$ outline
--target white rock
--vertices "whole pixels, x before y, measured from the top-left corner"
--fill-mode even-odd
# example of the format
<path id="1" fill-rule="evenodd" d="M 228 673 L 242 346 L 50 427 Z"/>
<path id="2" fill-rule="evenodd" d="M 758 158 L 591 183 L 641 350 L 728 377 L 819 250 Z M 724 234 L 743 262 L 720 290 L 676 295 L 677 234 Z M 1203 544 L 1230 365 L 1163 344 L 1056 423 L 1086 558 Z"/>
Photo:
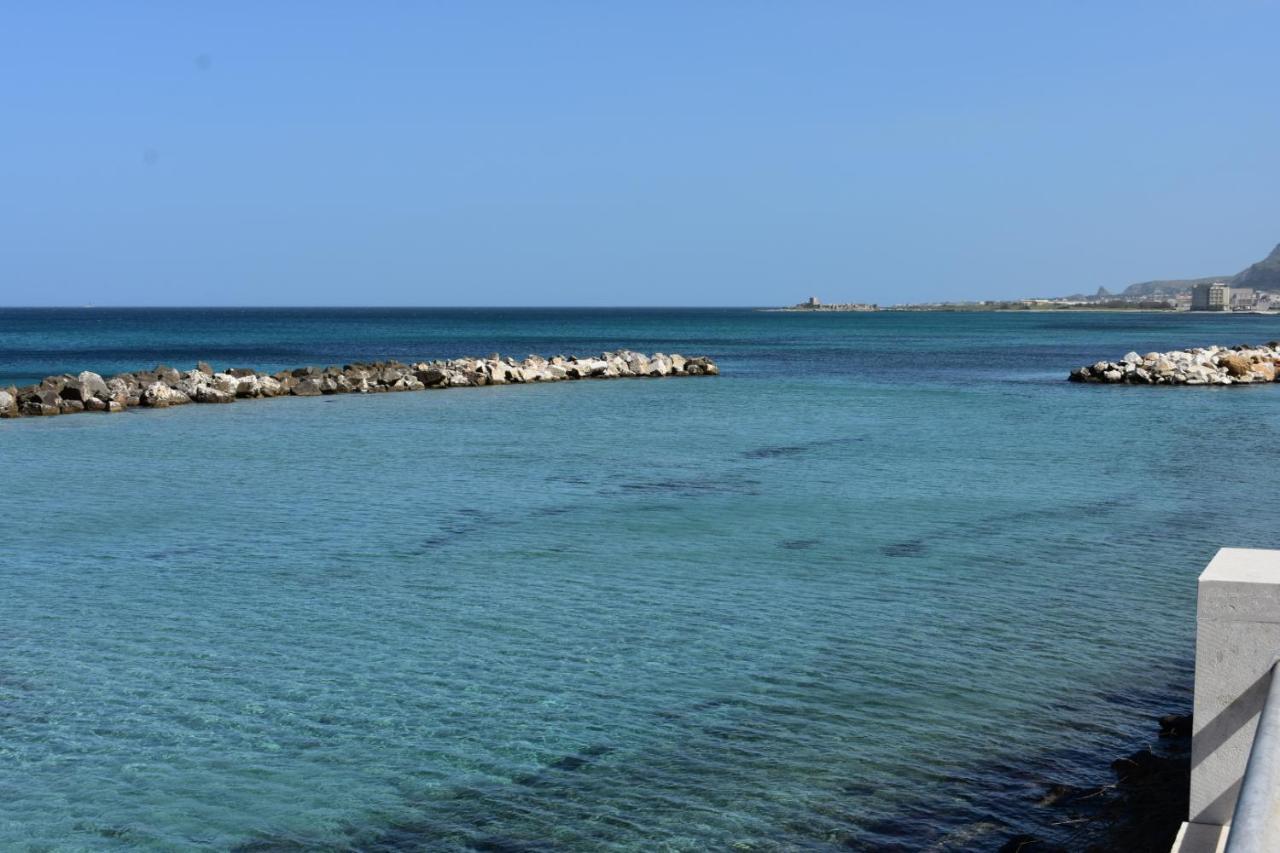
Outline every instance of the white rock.
<path id="1" fill-rule="evenodd" d="M 210 381 L 212 385 L 220 391 L 235 395 L 239 385 L 239 379 L 225 373 L 215 373 Z"/>
<path id="2" fill-rule="evenodd" d="M 143 405 L 156 408 L 169 407 L 176 393 L 162 382 L 153 382 L 142 392 L 141 399 Z"/>
<path id="3" fill-rule="evenodd" d="M 259 379 L 256 375 L 239 377 L 237 383 L 234 394 L 238 397 L 255 397 L 259 395 L 260 391 L 260 386 Z"/>

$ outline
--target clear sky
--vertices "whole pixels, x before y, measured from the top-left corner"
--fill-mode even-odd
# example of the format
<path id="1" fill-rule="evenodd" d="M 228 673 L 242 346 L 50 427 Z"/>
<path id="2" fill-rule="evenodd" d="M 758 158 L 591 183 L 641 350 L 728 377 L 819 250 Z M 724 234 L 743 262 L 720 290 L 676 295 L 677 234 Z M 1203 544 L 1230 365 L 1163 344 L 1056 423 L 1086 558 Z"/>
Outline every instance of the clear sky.
<path id="1" fill-rule="evenodd" d="M 0 31 L 0 305 L 768 305 L 817 295 L 828 301 L 911 301 L 1063 294 L 1147 279 L 1233 273 L 1280 243 L 1280 3 L 1269 0 L 1213 2 L 711 2 L 251 2 L 163 3 L 7 3 Z"/>

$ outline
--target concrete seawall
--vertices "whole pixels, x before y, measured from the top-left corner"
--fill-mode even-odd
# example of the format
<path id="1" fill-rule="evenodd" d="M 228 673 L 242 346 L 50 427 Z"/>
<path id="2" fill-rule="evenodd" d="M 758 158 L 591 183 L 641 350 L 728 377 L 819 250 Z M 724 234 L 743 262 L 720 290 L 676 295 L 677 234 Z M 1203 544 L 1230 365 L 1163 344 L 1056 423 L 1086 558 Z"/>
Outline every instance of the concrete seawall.
<path id="1" fill-rule="evenodd" d="M 48 416 L 86 412 L 121 412 L 130 407 L 162 408 L 191 403 L 231 403 L 241 399 L 257 399 L 282 396 L 317 396 L 347 393 L 373 393 L 592 379 L 719 375 L 718 367 L 710 358 L 657 353 L 649 356 L 626 349 L 585 358 L 558 356 L 549 359 L 531 355 L 522 361 L 493 355 L 487 358 L 468 358 L 407 364 L 396 361 L 348 364 L 341 367 L 306 367 L 270 374 L 246 368 L 231 368 L 218 373 L 203 361 L 187 372 L 161 365 L 152 370 L 118 374 L 108 379 L 91 372 L 47 377 L 35 386 L 0 388 L 0 418 Z"/>

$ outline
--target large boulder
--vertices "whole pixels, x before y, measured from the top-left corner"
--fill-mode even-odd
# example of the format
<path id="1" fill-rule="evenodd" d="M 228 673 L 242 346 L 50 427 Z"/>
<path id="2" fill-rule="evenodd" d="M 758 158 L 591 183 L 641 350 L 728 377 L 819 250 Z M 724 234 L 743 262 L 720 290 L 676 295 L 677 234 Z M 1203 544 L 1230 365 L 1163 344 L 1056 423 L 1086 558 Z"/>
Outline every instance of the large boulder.
<path id="1" fill-rule="evenodd" d="M 1220 366 L 1224 368 L 1229 375 L 1233 377 L 1244 377 L 1249 375 L 1252 370 L 1252 364 L 1248 358 L 1237 353 L 1227 353 L 1218 355 L 1218 362 Z"/>
<path id="2" fill-rule="evenodd" d="M 54 416 L 62 414 L 61 399 L 59 393 L 51 388 L 43 386 L 30 386 L 20 390 L 17 396 L 20 414 L 28 416 Z"/>
<path id="3" fill-rule="evenodd" d="M 301 379 L 297 384 L 290 389 L 290 393 L 295 396 L 319 396 L 323 393 L 320 386 L 319 380 L 308 375 Z"/>
<path id="4" fill-rule="evenodd" d="M 156 381 L 150 384 L 144 389 L 140 397 L 141 405 L 153 408 L 164 408 L 172 405 L 176 392 L 163 382 Z"/>
<path id="5" fill-rule="evenodd" d="M 93 398 L 107 400 L 110 396 L 106 383 L 99 374 L 84 370 L 75 380 L 68 380 L 61 392 L 62 398 L 76 400 L 84 403 Z"/>
<path id="6" fill-rule="evenodd" d="M 242 398 L 248 398 L 260 396 L 260 383 L 259 378 L 256 374 L 250 373 L 248 374 L 239 376 L 237 386 L 235 392 L 235 396 Z"/>
<path id="7" fill-rule="evenodd" d="M 170 386 L 174 385 L 182 378 L 181 373 L 177 370 L 162 364 L 157 366 L 153 372 L 155 376 L 156 380 Z"/>
<path id="8" fill-rule="evenodd" d="M 118 376 L 107 381 L 106 385 L 108 390 L 108 402 L 113 402 L 117 403 L 122 407 L 127 406 L 130 396 L 135 396 L 130 394 L 130 387 L 126 380 Z"/>
<path id="9" fill-rule="evenodd" d="M 418 381 L 422 383 L 425 387 L 437 387 L 443 385 L 447 382 L 447 376 L 445 371 L 435 366 L 423 366 L 422 369 L 416 370 L 415 375 Z"/>
<path id="10" fill-rule="evenodd" d="M 0 418 L 7 418 L 18 417 L 19 413 L 16 395 L 12 394 L 7 390 L 0 390 Z"/>
<path id="11" fill-rule="evenodd" d="M 188 371 L 183 378 L 173 385 L 174 389 L 181 392 L 190 398 L 194 400 L 198 399 L 200 390 L 209 384 L 207 376 L 200 371 Z"/>
<path id="12" fill-rule="evenodd" d="M 228 373 L 214 373 L 209 383 L 220 392 L 235 395 L 239 386 L 240 379 Z"/>
<path id="13" fill-rule="evenodd" d="M 280 382 L 271 376 L 260 376 L 258 380 L 259 394 L 264 397 L 273 397 L 286 393 Z"/>
<path id="14" fill-rule="evenodd" d="M 698 357 L 687 360 L 685 372 L 690 375 L 719 375 L 718 367 L 709 359 L 705 357 Z M 1093 372 L 1104 375 L 1108 371 L 1112 368 L 1104 362 L 1100 371 L 1096 364 Z"/>
<path id="15" fill-rule="evenodd" d="M 235 395 L 222 390 L 213 384 L 205 384 L 197 387 L 194 399 L 197 403 L 206 404 L 223 404 L 235 402 Z"/>

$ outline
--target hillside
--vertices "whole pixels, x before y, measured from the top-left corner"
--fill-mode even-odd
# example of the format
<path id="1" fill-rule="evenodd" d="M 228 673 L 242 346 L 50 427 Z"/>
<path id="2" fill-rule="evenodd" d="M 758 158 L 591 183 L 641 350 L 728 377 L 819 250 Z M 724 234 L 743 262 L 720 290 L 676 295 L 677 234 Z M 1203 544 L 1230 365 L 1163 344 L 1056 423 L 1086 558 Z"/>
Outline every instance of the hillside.
<path id="1" fill-rule="evenodd" d="M 1159 293 L 1171 294 L 1185 291 L 1197 284 L 1218 281 L 1227 281 L 1232 287 L 1247 288 L 1266 291 L 1280 291 L 1280 245 L 1277 245 L 1266 258 L 1252 265 L 1243 271 L 1233 276 L 1224 275 L 1182 280 L 1157 280 L 1138 283 L 1128 286 L 1121 294 L 1126 297 L 1144 297 Z"/>
<path id="2" fill-rule="evenodd" d="M 1203 278 L 1179 280 L 1156 280 L 1138 283 L 1128 286 L 1121 295 L 1127 297 L 1145 297 L 1160 293 L 1169 294 L 1187 291 L 1197 284 L 1228 280 L 1229 276 L 1213 276 Z"/>
<path id="3" fill-rule="evenodd" d="M 1277 245 L 1265 259 L 1254 264 L 1231 279 L 1230 283 L 1232 287 L 1247 288 L 1268 291 L 1280 291 L 1280 245 Z"/>

